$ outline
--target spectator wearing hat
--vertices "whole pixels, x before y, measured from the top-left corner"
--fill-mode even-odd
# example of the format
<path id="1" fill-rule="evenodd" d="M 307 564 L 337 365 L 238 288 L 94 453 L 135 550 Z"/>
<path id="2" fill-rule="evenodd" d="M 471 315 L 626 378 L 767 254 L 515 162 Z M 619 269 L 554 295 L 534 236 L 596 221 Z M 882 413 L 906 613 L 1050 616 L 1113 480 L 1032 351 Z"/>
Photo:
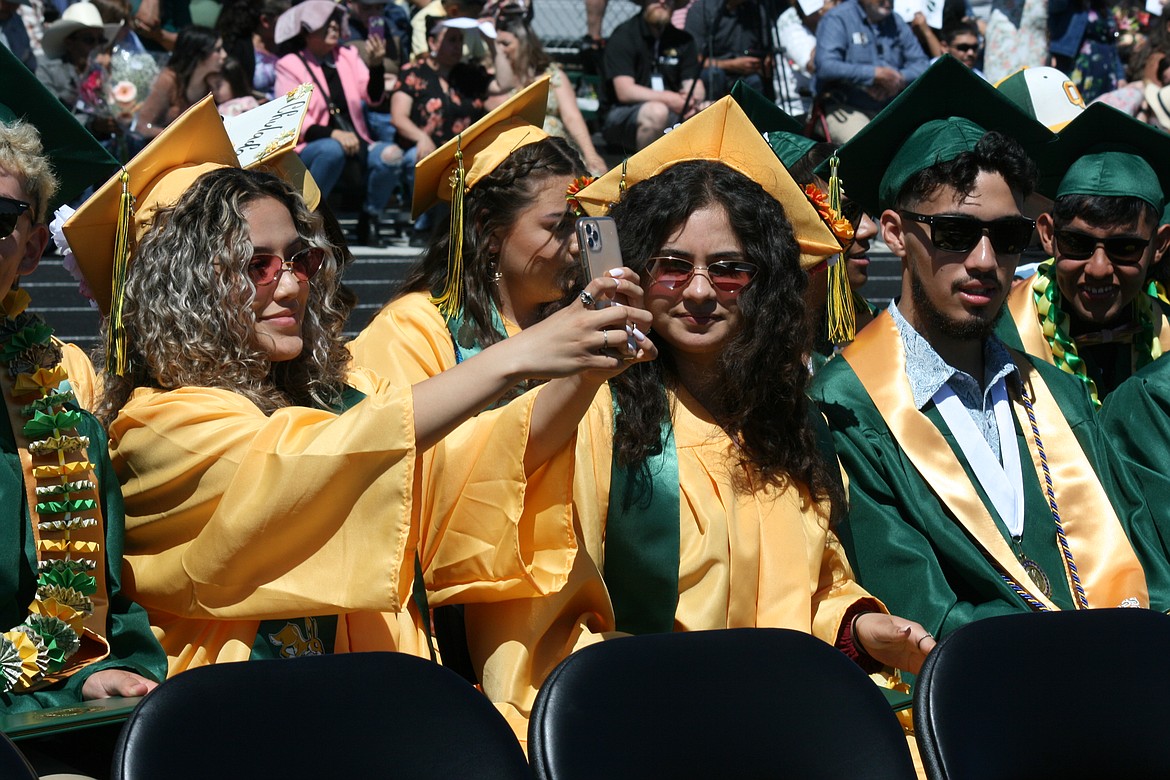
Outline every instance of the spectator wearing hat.
<path id="1" fill-rule="evenodd" d="M 358 243 L 377 246 L 382 243 L 378 232 L 381 213 L 397 185 L 401 150 L 397 145 L 376 141 L 370 133 L 363 111 L 363 100 L 376 105 L 384 95 L 384 40 L 377 38 L 368 39 L 360 51 L 340 44 L 349 27 L 346 7 L 327 0 L 306 0 L 280 15 L 274 37 L 283 55 L 276 64 L 276 94 L 284 93 L 305 82 L 314 85 L 297 151 L 326 198 L 333 191 L 351 159 L 359 164 L 365 197 L 358 224 Z"/>
<path id="2" fill-rule="evenodd" d="M 92 107 L 79 102 L 81 83 L 92 66 L 91 57 L 114 40 L 121 26 L 117 24 L 104 24 L 98 8 L 90 2 L 77 2 L 67 8 L 61 18 L 47 26 L 43 40 L 44 56 L 38 58 L 37 77 L 98 139 L 117 133 L 119 127 L 108 113 L 95 113 Z"/>

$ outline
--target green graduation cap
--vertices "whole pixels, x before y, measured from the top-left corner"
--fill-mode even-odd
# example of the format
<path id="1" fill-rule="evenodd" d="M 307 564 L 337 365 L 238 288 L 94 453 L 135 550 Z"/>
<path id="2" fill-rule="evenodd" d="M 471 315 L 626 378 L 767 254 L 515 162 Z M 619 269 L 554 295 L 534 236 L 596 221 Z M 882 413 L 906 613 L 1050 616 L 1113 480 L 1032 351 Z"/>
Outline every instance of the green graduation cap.
<path id="1" fill-rule="evenodd" d="M 49 159 L 59 183 L 59 189 L 49 205 L 48 214 L 41 217 L 47 221 L 57 207 L 76 198 L 89 186 L 106 180 L 120 164 L 70 112 L 5 46 L 0 46 L 0 73 L 4 74 L 5 85 L 0 98 L 0 124 L 20 119 L 36 127 L 40 134 L 45 154 Z"/>
<path id="2" fill-rule="evenodd" d="M 1160 213 L 1170 192 L 1170 135 L 1105 104 L 1094 103 L 1067 125 L 1054 142 L 1045 147 L 1035 158 L 1042 172 L 1038 192 L 1053 199 L 1069 194 L 1137 197 L 1149 203 Z"/>
<path id="3" fill-rule="evenodd" d="M 964 152 L 971 151 L 987 131 L 999 131 L 1014 138 L 1031 154 L 1054 138 L 1053 133 L 1000 94 L 988 83 L 949 55 L 944 55 L 890 103 L 855 136 L 838 150 L 842 182 L 851 199 L 860 202 L 868 213 L 877 214 L 892 206 L 903 185 L 915 174 L 935 164 L 952 160 Z"/>
<path id="4" fill-rule="evenodd" d="M 819 142 L 803 135 L 803 126 L 764 95 L 741 81 L 737 81 L 731 90 L 731 95 L 744 111 L 753 124 L 764 136 L 785 167 L 790 169 L 812 149 Z"/>

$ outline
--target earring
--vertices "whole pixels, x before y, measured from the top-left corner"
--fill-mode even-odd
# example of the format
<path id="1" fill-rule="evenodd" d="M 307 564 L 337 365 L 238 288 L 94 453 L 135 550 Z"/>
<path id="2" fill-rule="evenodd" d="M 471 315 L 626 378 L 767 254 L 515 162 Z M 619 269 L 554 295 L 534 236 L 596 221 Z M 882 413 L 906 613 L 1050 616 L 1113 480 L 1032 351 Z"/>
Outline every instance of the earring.
<path id="1" fill-rule="evenodd" d="M 502 273 L 499 269 L 499 261 L 498 254 L 494 254 L 490 256 L 489 263 L 489 267 L 491 271 L 491 280 L 493 284 L 499 284 L 503 277 Z"/>

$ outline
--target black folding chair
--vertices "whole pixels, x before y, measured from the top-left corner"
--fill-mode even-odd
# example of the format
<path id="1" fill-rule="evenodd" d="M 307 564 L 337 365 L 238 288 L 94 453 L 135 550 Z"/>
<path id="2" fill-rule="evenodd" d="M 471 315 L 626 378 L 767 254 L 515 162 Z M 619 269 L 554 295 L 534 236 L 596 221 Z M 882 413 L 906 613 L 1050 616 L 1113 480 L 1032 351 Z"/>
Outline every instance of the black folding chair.
<path id="1" fill-rule="evenodd" d="M 507 723 L 483 695 L 454 673 L 430 661 L 398 653 L 362 653 L 215 665 L 194 669 L 165 682 L 143 700 L 126 725 L 116 750 L 113 771 L 114 780 L 202 780 L 212 777 L 381 778 L 442 779 L 463 777 L 508 780 L 531 777 L 521 747 Z"/>
<path id="2" fill-rule="evenodd" d="M 1170 778 L 1170 672 L 1166 660 L 1170 642 L 1170 617 L 1145 609 L 1103 609 L 1097 610 L 1011 615 L 976 621 L 947 636 L 929 655 L 916 683 L 914 718 L 916 736 L 928 776 L 934 780 L 1061 778 L 1065 780 Z"/>
<path id="3" fill-rule="evenodd" d="M 906 738 L 884 696 L 867 676 L 839 651 L 810 635 L 783 629 L 736 629 L 728 630 L 640 636 L 610 640 L 584 648 L 561 663 L 547 679 L 536 700 L 529 729 L 529 753 L 534 772 L 540 780 L 618 777 L 655 778 L 801 778 L 805 780 L 856 778 L 901 780 L 915 777 Z"/>

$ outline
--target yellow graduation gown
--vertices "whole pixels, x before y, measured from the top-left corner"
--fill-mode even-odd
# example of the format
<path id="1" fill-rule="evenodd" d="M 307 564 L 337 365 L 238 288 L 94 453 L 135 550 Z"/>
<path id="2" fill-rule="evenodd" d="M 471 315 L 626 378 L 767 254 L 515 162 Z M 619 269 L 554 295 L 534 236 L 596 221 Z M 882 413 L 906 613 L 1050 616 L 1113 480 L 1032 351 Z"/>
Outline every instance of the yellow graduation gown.
<path id="1" fill-rule="evenodd" d="M 335 652 L 393 650 L 427 656 L 427 638 L 411 596 L 416 552 L 422 562 L 431 603 L 521 598 L 555 591 L 565 582 L 575 554 L 570 509 L 569 452 L 553 477 L 534 485 L 524 477 L 523 459 L 535 390 L 500 410 L 478 416 L 425 453 L 416 453 L 411 392 L 394 388 L 366 372 L 355 372 L 349 382 L 368 397 L 342 414 L 301 407 L 281 408 L 268 417 L 243 396 L 224 390 L 190 387 L 168 392 L 139 388 L 110 427 L 110 453 L 126 499 L 126 588 L 150 613 L 152 626 L 168 654 L 170 674 L 204 664 L 248 659 L 261 620 L 338 614 Z M 488 443 L 506 442 L 491 459 L 478 457 Z"/>
<path id="2" fill-rule="evenodd" d="M 829 528 L 825 505 L 811 501 L 803 485 L 743 492 L 732 487 L 734 459 L 729 452 L 730 440 L 692 396 L 681 390 L 672 406 L 680 485 L 679 599 L 675 615 L 675 631 L 749 627 L 783 627 L 807 632 L 833 644 L 848 610 L 863 601 L 872 611 L 885 608 L 857 585 L 838 540 Z M 469 644 L 486 693 L 505 714 L 523 741 L 536 691 L 549 672 L 571 652 L 615 632 L 613 609 L 604 582 L 605 538 L 612 451 L 612 405 L 609 387 L 602 387 L 578 430 L 574 484 L 575 523 L 585 555 L 578 555 L 568 585 L 547 598 L 469 606 L 466 611 Z"/>
<path id="3" fill-rule="evenodd" d="M 456 358 L 451 334 L 444 319 L 425 293 L 406 293 L 386 305 L 348 346 L 355 366 L 365 368 L 399 386 L 413 385 L 456 366 Z M 505 320 L 507 335 L 512 336 L 519 332 L 519 327 Z"/>
<path id="4" fill-rule="evenodd" d="M 62 357 L 61 363 L 67 370 L 70 386 L 74 393 L 77 405 L 88 411 L 93 411 L 97 402 L 101 398 L 102 389 L 100 380 L 97 376 L 91 360 L 86 352 L 75 344 L 64 342 L 57 342 L 61 349 Z"/>

